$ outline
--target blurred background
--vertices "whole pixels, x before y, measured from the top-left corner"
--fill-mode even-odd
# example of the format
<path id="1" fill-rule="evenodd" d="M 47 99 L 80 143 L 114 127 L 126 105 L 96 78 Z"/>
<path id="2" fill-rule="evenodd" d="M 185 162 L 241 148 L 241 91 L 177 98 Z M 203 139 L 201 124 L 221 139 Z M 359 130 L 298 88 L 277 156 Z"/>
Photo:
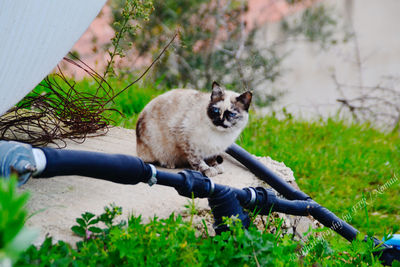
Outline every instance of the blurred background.
<path id="1" fill-rule="evenodd" d="M 164 85 L 169 88 L 184 87 L 208 90 L 213 80 L 218 81 L 230 89 L 238 91 L 249 89 L 255 92 L 255 102 L 262 113 L 290 114 L 302 118 L 311 118 L 339 115 L 359 121 L 373 121 L 377 126 L 392 129 L 397 128 L 400 116 L 399 91 L 398 85 L 400 65 L 400 35 L 396 26 L 400 24 L 400 2 L 395 0 L 376 1 L 372 0 L 309 1 L 295 0 L 204 1 L 172 0 L 163 1 L 155 0 L 147 22 L 138 20 L 132 23 L 139 26 L 121 42 L 125 57 L 115 59 L 116 75 L 121 79 L 148 66 L 175 32 L 179 30 L 179 37 L 167 51 L 153 69 L 147 79 L 151 79 L 158 85 Z M 113 44 L 109 41 L 121 27 L 121 11 L 125 4 L 125 0 L 110 0 L 86 32 L 70 52 L 99 72 L 104 71 L 108 60 L 108 51 Z M 69 76 L 81 79 L 86 75 L 85 71 L 63 64 Z"/>

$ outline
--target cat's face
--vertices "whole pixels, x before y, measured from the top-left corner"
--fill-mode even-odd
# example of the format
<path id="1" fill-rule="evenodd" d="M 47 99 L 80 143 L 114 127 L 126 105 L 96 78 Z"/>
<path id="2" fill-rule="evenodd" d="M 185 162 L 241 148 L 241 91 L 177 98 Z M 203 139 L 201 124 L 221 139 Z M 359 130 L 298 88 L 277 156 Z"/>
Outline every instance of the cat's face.
<path id="1" fill-rule="evenodd" d="M 230 91 L 226 91 L 217 84 L 219 83 L 213 82 L 212 88 L 212 92 L 210 102 L 208 106 L 207 113 L 208 116 L 217 129 L 223 131 L 227 131 L 231 129 L 243 128 L 246 124 L 248 120 L 248 111 L 251 101 L 252 97 L 252 93 L 248 91 L 240 95 L 236 93 Z"/>

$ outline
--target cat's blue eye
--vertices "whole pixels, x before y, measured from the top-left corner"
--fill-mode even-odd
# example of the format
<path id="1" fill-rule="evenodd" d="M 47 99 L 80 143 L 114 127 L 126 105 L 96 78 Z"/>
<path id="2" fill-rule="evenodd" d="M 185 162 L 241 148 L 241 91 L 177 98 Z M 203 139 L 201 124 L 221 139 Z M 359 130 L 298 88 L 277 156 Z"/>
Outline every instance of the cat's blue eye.
<path id="1" fill-rule="evenodd" d="M 220 109 L 216 107 L 212 107 L 212 112 L 215 114 L 219 114 L 220 113 Z"/>
<path id="2" fill-rule="evenodd" d="M 233 112 L 227 112 L 227 116 L 231 118 L 232 118 L 236 117 L 237 113 Z"/>

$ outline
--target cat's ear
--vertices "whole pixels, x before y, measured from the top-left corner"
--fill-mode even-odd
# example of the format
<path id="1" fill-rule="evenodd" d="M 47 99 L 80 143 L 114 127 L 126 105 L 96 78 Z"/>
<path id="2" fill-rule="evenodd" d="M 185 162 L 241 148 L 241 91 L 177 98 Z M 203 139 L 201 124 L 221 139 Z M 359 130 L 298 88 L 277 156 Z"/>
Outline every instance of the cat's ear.
<path id="1" fill-rule="evenodd" d="M 237 101 L 242 104 L 244 110 L 248 111 L 252 98 L 252 93 L 250 91 L 246 91 L 246 92 L 242 94 L 236 98 Z"/>
<path id="2" fill-rule="evenodd" d="M 222 100 L 223 98 L 224 93 L 225 93 L 223 88 L 216 82 L 214 81 L 212 84 L 212 88 L 211 101 L 216 102 Z"/>

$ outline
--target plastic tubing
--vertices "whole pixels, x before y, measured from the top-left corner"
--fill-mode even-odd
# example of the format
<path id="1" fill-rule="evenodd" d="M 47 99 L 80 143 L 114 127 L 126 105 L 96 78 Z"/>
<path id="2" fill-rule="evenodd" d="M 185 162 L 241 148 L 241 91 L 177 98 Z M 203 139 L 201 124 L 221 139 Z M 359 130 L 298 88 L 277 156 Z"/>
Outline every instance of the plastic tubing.
<path id="1" fill-rule="evenodd" d="M 256 159 L 249 153 L 238 145 L 234 144 L 228 148 L 226 152 L 236 159 L 258 177 L 266 182 L 278 192 L 286 198 L 290 200 L 303 200 L 309 203 L 306 206 L 308 214 L 312 215 L 317 220 L 327 227 L 328 227 L 335 231 L 345 238 L 350 241 L 354 240 L 359 232 L 353 227 L 339 218 L 333 213 L 324 207 L 314 201 L 306 194 L 301 191 L 294 188 L 289 184 L 270 170 L 263 164 Z M 298 214 L 302 213 L 301 209 L 304 207 L 304 203 L 297 202 L 300 206 L 296 208 L 295 206 L 277 198 L 274 200 L 277 201 L 275 210 L 282 212 L 293 212 Z"/>
<path id="2" fill-rule="evenodd" d="M 136 184 L 140 182 L 147 182 L 151 176 L 152 172 L 150 166 L 142 161 L 140 158 L 127 155 L 117 154 L 110 154 L 95 152 L 72 150 L 61 150 L 50 148 L 40 148 L 45 154 L 47 162 L 45 169 L 38 177 L 46 178 L 65 175 L 78 175 L 101 179 L 123 184 Z"/>
<path id="3" fill-rule="evenodd" d="M 306 200 L 311 198 L 308 195 L 301 191 L 297 190 L 291 186 L 285 181 L 271 171 L 263 164 L 256 159 L 248 152 L 239 146 L 235 144 L 233 144 L 225 151 L 230 155 L 241 163 L 260 179 L 268 183 L 272 187 L 276 190 L 287 199 L 292 200 Z"/>

